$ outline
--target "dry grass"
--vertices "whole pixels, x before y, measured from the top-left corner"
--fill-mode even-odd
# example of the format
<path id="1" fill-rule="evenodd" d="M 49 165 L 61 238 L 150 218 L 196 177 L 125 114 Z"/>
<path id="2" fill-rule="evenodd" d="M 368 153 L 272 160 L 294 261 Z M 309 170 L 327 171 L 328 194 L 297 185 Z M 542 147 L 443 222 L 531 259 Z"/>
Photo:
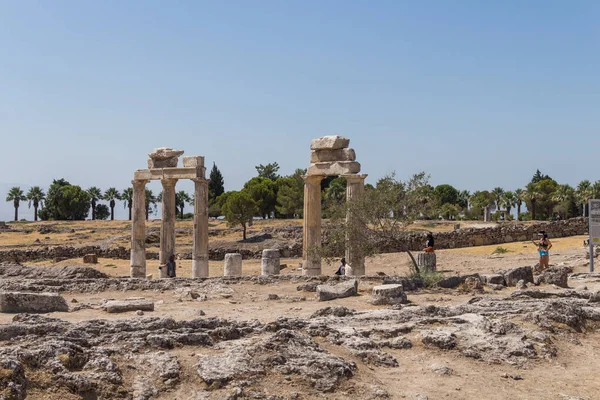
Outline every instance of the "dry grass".
<path id="1" fill-rule="evenodd" d="M 553 246 L 551 252 L 561 250 L 579 248 L 583 248 L 583 241 L 588 237 L 584 235 L 570 237 L 550 239 Z M 438 250 L 441 252 L 480 255 L 491 255 L 499 245 L 495 244 L 494 245 L 473 247 L 444 250 Z M 536 253 L 537 247 L 531 242 L 515 242 L 511 243 L 505 243 L 501 246 L 511 253 L 518 254 Z"/>

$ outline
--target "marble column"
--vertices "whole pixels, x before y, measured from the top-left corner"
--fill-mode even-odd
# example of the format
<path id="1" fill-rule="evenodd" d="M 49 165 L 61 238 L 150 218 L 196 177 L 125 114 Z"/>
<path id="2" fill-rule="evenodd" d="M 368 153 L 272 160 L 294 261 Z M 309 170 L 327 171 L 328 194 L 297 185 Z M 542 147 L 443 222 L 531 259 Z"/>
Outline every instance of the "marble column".
<path id="1" fill-rule="evenodd" d="M 199 178 L 193 180 L 195 184 L 194 209 L 194 232 L 193 243 L 192 266 L 192 278 L 209 277 L 208 230 L 208 181 L 210 180 Z"/>
<path id="2" fill-rule="evenodd" d="M 162 196 L 162 221 L 160 235 L 160 246 L 159 261 L 162 267 L 160 271 L 160 278 L 167 278 L 167 270 L 166 265 L 170 257 L 174 254 L 175 248 L 175 227 L 176 215 L 175 192 L 175 186 L 178 179 L 162 179 L 161 181 L 163 189 Z"/>
<path id="3" fill-rule="evenodd" d="M 356 245 L 361 239 L 360 229 L 356 226 L 352 228 L 353 218 L 351 204 L 347 216 L 347 224 L 350 230 L 346 238 L 347 242 L 345 256 L 347 264 L 346 275 L 359 276 L 365 275 L 365 258 L 361 251 L 359 246 Z M 364 182 L 367 175 L 346 175 L 347 186 L 346 195 L 347 202 L 350 203 L 360 198 L 364 193 Z"/>
<path id="4" fill-rule="evenodd" d="M 324 176 L 304 176 L 304 211 L 303 234 L 303 273 L 310 276 L 321 275 L 321 257 L 319 253 L 321 244 L 321 182 Z"/>
<path id="5" fill-rule="evenodd" d="M 130 252 L 130 276 L 133 278 L 146 278 L 146 272 L 145 235 L 145 188 L 148 180 L 132 180 L 133 188 L 132 221 L 131 249 Z"/>

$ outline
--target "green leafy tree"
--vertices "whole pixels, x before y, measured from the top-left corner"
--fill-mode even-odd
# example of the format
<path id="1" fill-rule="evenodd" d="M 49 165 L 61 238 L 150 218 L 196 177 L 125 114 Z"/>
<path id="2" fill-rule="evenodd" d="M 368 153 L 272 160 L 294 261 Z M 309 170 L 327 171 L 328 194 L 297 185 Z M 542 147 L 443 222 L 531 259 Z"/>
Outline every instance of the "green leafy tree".
<path id="1" fill-rule="evenodd" d="M 325 195 L 324 196 L 325 200 L 334 203 L 339 204 L 345 201 L 346 195 L 346 191 L 347 183 L 346 179 L 342 177 L 338 177 L 331 181 L 329 185 L 325 191 Z"/>
<path id="2" fill-rule="evenodd" d="M 541 173 L 539 169 L 538 169 L 532 178 L 531 183 L 537 183 L 543 180 L 550 179 L 552 179 L 547 175 L 545 175 Z"/>
<path id="3" fill-rule="evenodd" d="M 482 218 L 487 210 L 491 210 L 495 205 L 495 196 L 487 190 L 482 191 L 475 191 L 470 199 L 471 210 L 471 214 L 477 218 Z"/>
<path id="4" fill-rule="evenodd" d="M 576 195 L 579 202 L 582 207 L 583 217 L 588 216 L 588 206 L 589 201 L 593 196 L 593 190 L 591 182 L 588 180 L 582 180 L 578 185 L 576 189 Z"/>
<path id="5" fill-rule="evenodd" d="M 224 185 L 224 179 L 222 174 L 214 162 L 212 169 L 210 173 L 210 180 L 208 185 L 209 193 L 209 204 L 214 203 L 215 199 L 225 192 Z"/>
<path id="6" fill-rule="evenodd" d="M 241 225 L 243 229 L 243 240 L 246 240 L 247 225 L 249 220 L 258 212 L 258 207 L 256 203 L 249 194 L 244 191 L 234 192 L 230 193 L 223 207 L 223 211 L 228 224 L 231 226 Z"/>
<path id="7" fill-rule="evenodd" d="M 542 194 L 540 192 L 537 183 L 532 181 L 526 186 L 525 191 L 525 197 L 528 210 L 530 210 L 531 214 L 532 220 L 536 220 L 536 208 L 538 201 Z"/>
<path id="8" fill-rule="evenodd" d="M 27 199 L 20 187 L 12 187 L 9 191 L 7 195 L 6 201 L 9 202 L 13 202 L 14 210 L 15 208 L 14 218 L 15 222 L 18 221 L 18 209 L 20 205 L 20 202 L 23 201 L 27 200 Z"/>
<path id="9" fill-rule="evenodd" d="M 150 217 L 151 212 L 156 212 L 156 207 L 158 200 L 151 189 L 147 188 L 145 188 L 145 196 L 146 220 L 149 220 L 149 215 Z"/>
<path id="10" fill-rule="evenodd" d="M 34 210 L 34 221 L 38 221 L 38 210 L 41 205 L 43 208 L 43 202 L 45 199 L 45 194 L 43 190 L 38 186 L 33 186 L 28 192 L 26 196 L 29 203 L 29 209 L 33 204 Z"/>
<path id="11" fill-rule="evenodd" d="M 84 220 L 88 215 L 90 207 L 91 198 L 88 192 L 84 190 L 79 186 L 73 185 L 69 185 L 60 187 L 60 200 L 57 204 L 59 215 L 65 219 L 76 220 Z"/>
<path id="12" fill-rule="evenodd" d="M 434 192 L 438 198 L 441 205 L 448 204 L 459 204 L 459 199 L 460 193 L 457 189 L 452 186 L 448 184 L 442 184 L 435 187 Z"/>
<path id="13" fill-rule="evenodd" d="M 544 179 L 535 183 L 530 181 L 526 188 L 526 196 L 528 209 L 531 210 L 532 218 L 534 220 L 539 219 L 543 220 L 551 217 L 556 201 L 553 200 L 553 195 L 558 186 L 557 182 L 552 179 Z"/>
<path id="14" fill-rule="evenodd" d="M 108 206 L 104 204 L 96 204 L 95 216 L 97 220 L 107 220 L 110 215 L 110 211 Z"/>
<path id="15" fill-rule="evenodd" d="M 133 193 L 133 188 L 129 187 L 122 191 L 121 196 L 121 200 L 124 201 L 124 208 L 128 208 L 128 219 L 131 220 L 132 218 Z"/>
<path id="16" fill-rule="evenodd" d="M 48 190 L 44 204 L 43 208 L 38 212 L 38 216 L 43 220 L 65 220 L 70 216 L 66 215 L 62 215 L 60 212 L 60 204 L 62 200 L 62 193 L 61 188 L 66 186 L 70 186 L 70 183 L 64 179 L 53 180 L 53 181 Z"/>
<path id="17" fill-rule="evenodd" d="M 302 177 L 305 173 L 305 170 L 300 170 L 300 172 L 288 177 L 278 179 L 276 182 L 278 188 L 277 193 L 277 201 L 276 210 L 279 215 L 288 218 L 300 217 L 303 215 L 304 189 L 304 183 Z"/>
<path id="18" fill-rule="evenodd" d="M 109 202 L 110 210 L 110 216 L 111 220 L 114 220 L 114 208 L 117 200 L 121 200 L 121 197 L 119 191 L 115 188 L 110 187 L 112 188 L 107 189 L 104 194 L 102 199 Z"/>
<path id="19" fill-rule="evenodd" d="M 90 187 L 87 191 L 90 195 L 91 200 L 92 216 L 92 220 L 96 220 L 96 206 L 98 201 L 103 199 L 103 197 L 102 193 L 100 189 L 96 187 Z"/>
<path id="20" fill-rule="evenodd" d="M 270 179 L 272 181 L 276 181 L 279 177 L 280 176 L 276 173 L 278 172 L 280 167 L 279 166 L 277 162 L 273 162 L 275 163 L 270 163 L 266 165 L 261 164 L 255 167 L 260 178 Z"/>
<path id="21" fill-rule="evenodd" d="M 441 206 L 440 213 L 445 219 L 450 220 L 455 219 L 459 212 L 457 205 L 449 203 L 446 203 Z"/>
<path id="22" fill-rule="evenodd" d="M 184 191 L 178 191 L 175 196 L 175 203 L 177 208 L 179 208 L 180 214 L 180 218 L 183 219 L 184 217 L 184 210 L 186 203 L 190 203 L 193 204 L 191 197 Z"/>
<path id="23" fill-rule="evenodd" d="M 276 209 L 276 187 L 275 182 L 268 178 L 254 177 L 244 184 L 243 190 L 250 195 L 258 207 L 257 214 L 265 219 L 272 215 Z"/>

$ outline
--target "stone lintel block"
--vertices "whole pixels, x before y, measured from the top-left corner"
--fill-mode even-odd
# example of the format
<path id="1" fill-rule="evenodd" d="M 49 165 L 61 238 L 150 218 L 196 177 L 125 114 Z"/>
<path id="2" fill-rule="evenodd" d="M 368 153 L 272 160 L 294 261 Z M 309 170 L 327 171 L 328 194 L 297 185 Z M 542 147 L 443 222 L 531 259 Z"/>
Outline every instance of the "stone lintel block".
<path id="1" fill-rule="evenodd" d="M 312 150 L 310 163 L 326 162 L 343 161 L 356 161 L 356 155 L 354 149 L 347 149 L 325 150 Z"/>
<path id="2" fill-rule="evenodd" d="M 349 146 L 350 140 L 341 136 L 334 135 L 332 136 L 326 136 L 316 139 L 312 140 L 311 145 L 311 150 L 331 150 L 347 148 Z"/>
<path id="3" fill-rule="evenodd" d="M 163 179 L 186 179 L 205 178 L 206 171 L 204 167 L 189 167 L 187 168 L 165 168 L 161 171 L 163 171 Z"/>
<path id="4" fill-rule="evenodd" d="M 307 175 L 326 176 L 334 176 L 356 174 L 360 172 L 360 163 L 353 161 L 340 161 L 338 162 L 328 162 L 314 163 L 308 168 Z"/>
<path id="5" fill-rule="evenodd" d="M 178 158 L 162 159 L 154 159 L 154 160 L 150 158 L 149 160 L 148 158 L 148 168 L 151 169 L 164 168 L 168 168 L 177 167 L 178 165 Z"/>
<path id="6" fill-rule="evenodd" d="M 191 168 L 204 167 L 204 160 L 205 160 L 204 156 L 185 156 L 187 157 L 183 157 L 183 167 L 187 168 Z"/>
<path id="7" fill-rule="evenodd" d="M 163 169 L 153 169 L 149 170 L 147 169 L 145 170 L 138 170 L 134 172 L 134 180 L 158 180 L 163 179 Z"/>

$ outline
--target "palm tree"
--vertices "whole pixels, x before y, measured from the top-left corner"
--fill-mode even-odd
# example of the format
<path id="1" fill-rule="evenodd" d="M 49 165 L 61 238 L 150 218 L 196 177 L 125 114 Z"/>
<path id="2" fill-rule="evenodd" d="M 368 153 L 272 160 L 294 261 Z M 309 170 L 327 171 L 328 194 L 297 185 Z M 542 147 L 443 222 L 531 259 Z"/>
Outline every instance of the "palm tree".
<path id="1" fill-rule="evenodd" d="M 518 218 L 521 213 L 521 206 L 523 202 L 524 200 L 525 202 L 525 192 L 523 189 L 519 188 L 514 191 L 516 205 L 517 207 L 517 216 Z"/>
<path id="2" fill-rule="evenodd" d="M 129 209 L 128 210 L 128 219 L 130 220 L 132 219 L 132 215 L 133 193 L 133 189 L 130 187 L 124 190 L 123 190 L 121 194 L 121 198 L 124 202 L 124 207 Z"/>
<path id="3" fill-rule="evenodd" d="M 43 202 L 45 199 L 45 194 L 43 190 L 38 186 L 33 186 L 28 192 L 26 196 L 29 201 L 29 209 L 33 203 L 34 208 L 34 221 L 38 221 L 38 210 L 39 206 L 43 206 Z"/>
<path id="4" fill-rule="evenodd" d="M 192 203 L 192 200 L 188 194 L 184 191 L 178 191 L 175 196 L 175 200 L 176 208 L 180 208 L 180 218 L 183 219 L 184 212 L 184 208 L 186 203 Z"/>
<path id="5" fill-rule="evenodd" d="M 582 180 L 578 185 L 576 189 L 576 195 L 579 202 L 582 206 L 583 214 L 584 217 L 588 215 L 588 204 L 589 200 L 593 197 L 592 188 L 592 183 L 588 180 Z"/>
<path id="6" fill-rule="evenodd" d="M 158 200 L 151 189 L 145 188 L 145 200 L 146 216 L 146 220 L 149 220 L 150 211 L 151 205 L 157 206 L 156 205 L 156 204 Z"/>
<path id="7" fill-rule="evenodd" d="M 554 192 L 552 196 L 552 200 L 560 204 L 561 203 L 570 202 L 573 197 L 574 197 L 575 191 L 571 186 L 567 184 L 562 184 L 564 185 L 559 185 L 555 192 Z M 566 218 L 568 215 L 562 215 L 561 217 Z M 568 212 L 568 207 L 566 211 L 565 209 L 565 214 Z M 561 208 L 558 207 L 556 208 L 560 210 Z M 561 212 L 559 211 L 559 216 Z"/>
<path id="8" fill-rule="evenodd" d="M 15 209 L 15 213 L 14 220 L 15 222 L 18 221 L 18 210 L 20 203 L 20 201 L 24 201 L 27 199 L 26 198 L 23 192 L 20 188 L 21 187 L 14 187 L 9 190 L 6 200 L 8 202 L 12 201 Z"/>
<path id="9" fill-rule="evenodd" d="M 503 198 L 504 194 L 504 189 L 500 188 L 501 187 L 497 187 L 493 189 L 491 193 L 494 199 L 495 205 L 497 210 L 499 210 L 502 203 Z"/>
<path id="10" fill-rule="evenodd" d="M 90 196 L 92 212 L 92 220 L 96 220 L 96 212 L 95 214 L 97 202 L 103 198 L 102 193 L 100 189 L 96 187 L 90 187 L 87 191 Z"/>
<path id="11" fill-rule="evenodd" d="M 108 201 L 111 211 L 111 220 L 114 220 L 114 209 L 116 200 L 120 200 L 120 195 L 119 191 L 115 188 L 111 188 L 107 189 L 103 196 L 103 200 Z"/>
<path id="12" fill-rule="evenodd" d="M 510 215 L 512 207 L 516 206 L 517 200 L 515 195 L 512 191 L 508 191 L 504 193 L 502 197 L 501 204 L 506 210 L 508 215 Z"/>
<path id="13" fill-rule="evenodd" d="M 536 183 L 530 182 L 526 187 L 526 191 L 525 195 L 531 204 L 531 210 L 532 220 L 535 220 L 536 212 L 536 203 L 541 194 L 539 190 L 538 186 Z"/>
<path id="14" fill-rule="evenodd" d="M 459 193 L 458 200 L 458 205 L 464 209 L 464 210 L 468 210 L 469 206 L 469 200 L 471 196 L 471 194 L 468 190 L 464 190 Z"/>

